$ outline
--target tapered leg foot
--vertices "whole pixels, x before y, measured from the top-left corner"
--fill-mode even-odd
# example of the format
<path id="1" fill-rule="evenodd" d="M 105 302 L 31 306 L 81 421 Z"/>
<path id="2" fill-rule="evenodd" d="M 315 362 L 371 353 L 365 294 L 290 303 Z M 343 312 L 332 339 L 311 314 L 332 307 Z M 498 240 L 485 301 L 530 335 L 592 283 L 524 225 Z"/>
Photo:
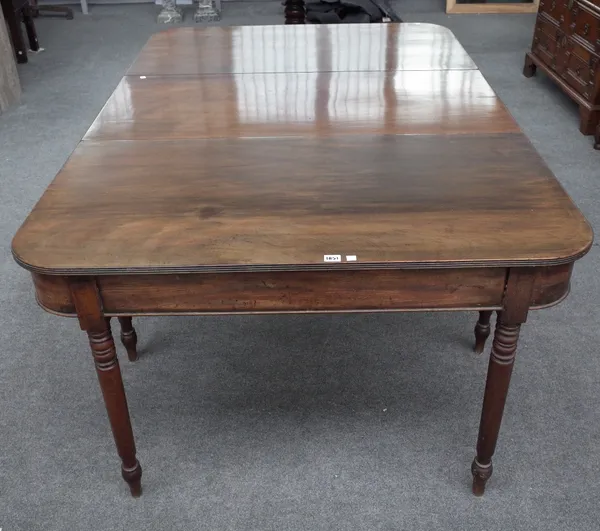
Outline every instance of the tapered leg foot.
<path id="1" fill-rule="evenodd" d="M 528 78 L 530 78 L 535 75 L 537 68 L 537 67 L 529 55 L 530 54 L 526 54 L 525 58 L 525 62 L 523 71 L 523 75 Z"/>
<path id="2" fill-rule="evenodd" d="M 474 353 L 482 353 L 485 347 L 485 344 L 490 334 L 490 322 L 492 311 L 479 311 L 479 318 L 474 330 L 475 338 Z"/>
<path id="3" fill-rule="evenodd" d="M 140 465 L 137 459 L 133 468 L 129 469 L 122 465 L 122 476 L 124 480 L 128 483 L 130 490 L 132 496 L 137 498 L 141 496 L 142 492 L 141 479 L 142 474 L 142 470 Z"/>
<path id="4" fill-rule="evenodd" d="M 483 496 L 485 491 L 485 487 L 487 482 L 491 476 L 493 471 L 493 467 L 491 462 L 485 466 L 480 464 L 475 457 L 471 467 L 471 471 L 473 476 L 472 491 L 475 496 Z"/>
<path id="5" fill-rule="evenodd" d="M 132 317 L 119 317 L 118 319 L 121 327 L 121 331 L 120 335 L 121 341 L 127 352 L 129 360 L 133 362 L 138 359 L 137 348 L 137 335 L 132 323 Z"/>

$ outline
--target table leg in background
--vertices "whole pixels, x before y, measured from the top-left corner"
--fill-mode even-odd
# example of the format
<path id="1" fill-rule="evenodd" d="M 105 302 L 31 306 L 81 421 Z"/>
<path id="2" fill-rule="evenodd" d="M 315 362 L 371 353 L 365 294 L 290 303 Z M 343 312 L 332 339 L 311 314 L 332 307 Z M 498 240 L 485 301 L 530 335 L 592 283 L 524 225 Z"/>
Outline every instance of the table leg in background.
<path id="1" fill-rule="evenodd" d="M 120 339 L 123 345 L 126 349 L 128 355 L 129 361 L 136 361 L 138 357 L 137 350 L 137 335 L 135 329 L 132 324 L 132 317 L 126 316 L 124 317 L 117 317 L 121 327 Z"/>
<path id="2" fill-rule="evenodd" d="M 474 352 L 478 353 L 482 353 L 485 347 L 485 344 L 490 334 L 490 322 L 492 311 L 479 311 L 479 318 L 474 331 L 475 335 L 475 339 Z"/>

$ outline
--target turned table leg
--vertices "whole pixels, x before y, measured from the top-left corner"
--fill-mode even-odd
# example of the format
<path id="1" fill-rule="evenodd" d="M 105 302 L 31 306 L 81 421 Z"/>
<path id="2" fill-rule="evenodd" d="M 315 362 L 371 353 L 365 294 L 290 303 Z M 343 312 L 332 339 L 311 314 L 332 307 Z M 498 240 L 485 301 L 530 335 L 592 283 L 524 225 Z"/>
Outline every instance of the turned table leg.
<path id="1" fill-rule="evenodd" d="M 120 339 L 128 354 L 129 361 L 136 361 L 138 357 L 137 350 L 137 335 L 135 329 L 132 324 L 132 317 L 117 317 L 121 327 Z"/>
<path id="2" fill-rule="evenodd" d="M 87 332 L 99 382 L 103 396 L 117 450 L 122 462 L 122 476 L 129 486 L 131 493 L 134 497 L 140 496 L 142 491 L 141 484 L 142 469 L 136 457 L 136 451 L 124 387 L 113 338 L 111 332 L 109 320 L 102 315 L 102 308 L 95 281 L 91 280 L 71 281 L 71 293 L 77 312 L 82 330 Z"/>
<path id="3" fill-rule="evenodd" d="M 504 323 L 500 313 L 496 328 L 490 358 L 481 420 L 477 445 L 477 455 L 472 464 L 473 484 L 473 493 L 479 496 L 483 495 L 486 483 L 492 474 L 493 469 L 492 460 L 498 436 L 515 358 L 520 325 Z"/>
<path id="4" fill-rule="evenodd" d="M 476 455 L 471 467 L 473 477 L 472 490 L 477 497 L 483 495 L 486 484 L 493 472 L 492 459 L 496 446 L 514 363 L 521 324 L 526 321 L 531 297 L 534 276 L 532 271 L 515 269 L 510 272 L 505 294 L 504 309 L 498 314 L 489 363 L 477 444 Z"/>
<path id="5" fill-rule="evenodd" d="M 474 331 L 475 335 L 475 339 L 474 352 L 478 353 L 482 353 L 485 347 L 485 344 L 490 334 L 490 322 L 492 311 L 479 311 L 479 318 Z"/>

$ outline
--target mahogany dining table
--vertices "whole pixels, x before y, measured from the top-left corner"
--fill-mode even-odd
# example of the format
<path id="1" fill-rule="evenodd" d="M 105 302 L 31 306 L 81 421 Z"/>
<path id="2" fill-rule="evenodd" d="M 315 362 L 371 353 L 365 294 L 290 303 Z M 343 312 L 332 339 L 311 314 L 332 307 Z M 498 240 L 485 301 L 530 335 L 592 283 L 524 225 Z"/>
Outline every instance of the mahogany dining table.
<path id="1" fill-rule="evenodd" d="M 428 24 L 395 24 L 311 25 L 175 28 L 151 37 L 83 138 L 15 236 L 12 247 L 15 260 L 32 274 L 37 300 L 48 312 L 78 318 L 81 329 L 86 331 L 125 479 L 133 496 L 141 495 L 141 475 L 120 368 L 109 321 L 116 316 L 121 324 L 121 338 L 132 361 L 138 357 L 132 317 L 148 315 L 272 314 L 319 312 L 477 311 L 475 351 L 482 352 L 489 333 L 491 312 L 498 312 L 489 363 L 475 458 L 472 464 L 473 494 L 482 495 L 490 474 L 521 327 L 531 310 L 552 306 L 567 297 L 574 262 L 589 250 L 593 237 L 590 227 L 452 33 L 444 27 Z"/>

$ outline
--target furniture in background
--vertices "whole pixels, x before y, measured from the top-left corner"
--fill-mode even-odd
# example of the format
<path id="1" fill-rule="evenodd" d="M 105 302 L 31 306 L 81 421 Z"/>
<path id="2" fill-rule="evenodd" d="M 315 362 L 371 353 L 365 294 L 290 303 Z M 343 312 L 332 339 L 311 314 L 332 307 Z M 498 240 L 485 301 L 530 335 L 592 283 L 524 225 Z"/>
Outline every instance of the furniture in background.
<path id="1" fill-rule="evenodd" d="M 147 315 L 260 314 L 451 310 L 479 312 L 475 350 L 483 350 L 493 310 L 498 312 L 488 369 L 473 473 L 473 494 L 481 495 L 492 472 L 492 463 L 515 357 L 519 332 L 530 310 L 557 304 L 567 296 L 574 262 L 588 251 L 593 241 L 590 227 L 450 31 L 436 25 L 407 23 L 180 28 L 152 36 L 85 136 L 15 236 L 11 249 L 17 262 L 31 272 L 39 305 L 53 313 L 77 318 L 87 336 L 125 479 L 133 496 L 141 495 L 141 475 L 124 388 L 110 325 L 111 317 L 121 318 L 123 340 L 131 360 L 138 356 L 131 317 Z M 428 475 L 445 465 L 437 464 L 422 473 Z"/>
<path id="2" fill-rule="evenodd" d="M 325 0 L 306 2 L 302 0 L 283 0 L 285 19 L 285 24 L 302 24 L 307 23 L 316 24 L 362 23 L 403 22 L 388 0 L 367 0 L 359 3 L 343 0 L 331 1 Z"/>
<path id="3" fill-rule="evenodd" d="M 74 18 L 73 11 L 71 8 L 65 6 L 49 5 L 44 4 L 40 5 L 38 0 L 29 0 L 34 17 L 43 16 L 62 16 L 64 15 L 67 20 L 71 20 Z M 87 0 L 81 0 L 81 6 L 83 14 L 88 14 L 87 4 Z"/>
<path id="4" fill-rule="evenodd" d="M 305 0 L 283 0 L 284 8 L 285 24 L 304 24 L 306 11 L 305 4 Z"/>
<path id="5" fill-rule="evenodd" d="M 183 13 L 181 9 L 177 5 L 175 0 L 162 0 L 162 7 L 157 17 L 157 23 L 172 24 L 179 23 L 183 21 Z"/>
<path id="6" fill-rule="evenodd" d="M 24 63 L 28 62 L 27 49 L 23 36 L 21 25 L 22 22 L 25 27 L 31 51 L 39 51 L 39 44 L 33 18 L 33 12 L 28 0 L 0 0 L 1 7 L 9 30 L 16 58 L 18 63 Z"/>
<path id="7" fill-rule="evenodd" d="M 579 105 L 580 117 L 580 130 L 585 136 L 594 134 L 600 120 L 600 0 L 541 0 L 538 13 L 531 52 L 527 53 L 523 72 L 526 77 L 534 76 L 537 67 L 548 75 L 565 93 Z"/>
<path id="8" fill-rule="evenodd" d="M 17 69 L 15 62 L 13 49 L 9 37 L 2 10 L 0 8 L 0 114 L 6 110 L 12 105 L 17 103 L 20 99 L 21 92 Z"/>
<path id="9" fill-rule="evenodd" d="M 478 1 L 446 0 L 446 14 L 474 14 L 513 13 L 535 13 L 541 0 L 534 0 L 527 2 L 512 2 L 496 1 L 492 0 L 488 1 Z"/>
<path id="10" fill-rule="evenodd" d="M 198 0 L 198 5 L 194 14 L 194 22 L 205 22 L 216 21 L 220 20 L 221 8 L 221 0 Z"/>
<path id="11" fill-rule="evenodd" d="M 221 8 L 221 0 L 198 0 L 198 5 L 194 14 L 194 22 L 203 22 L 216 21 L 220 20 Z M 177 6 L 176 0 L 162 0 L 162 7 L 157 17 L 157 22 L 167 24 L 182 23 L 184 16 L 182 9 Z"/>

